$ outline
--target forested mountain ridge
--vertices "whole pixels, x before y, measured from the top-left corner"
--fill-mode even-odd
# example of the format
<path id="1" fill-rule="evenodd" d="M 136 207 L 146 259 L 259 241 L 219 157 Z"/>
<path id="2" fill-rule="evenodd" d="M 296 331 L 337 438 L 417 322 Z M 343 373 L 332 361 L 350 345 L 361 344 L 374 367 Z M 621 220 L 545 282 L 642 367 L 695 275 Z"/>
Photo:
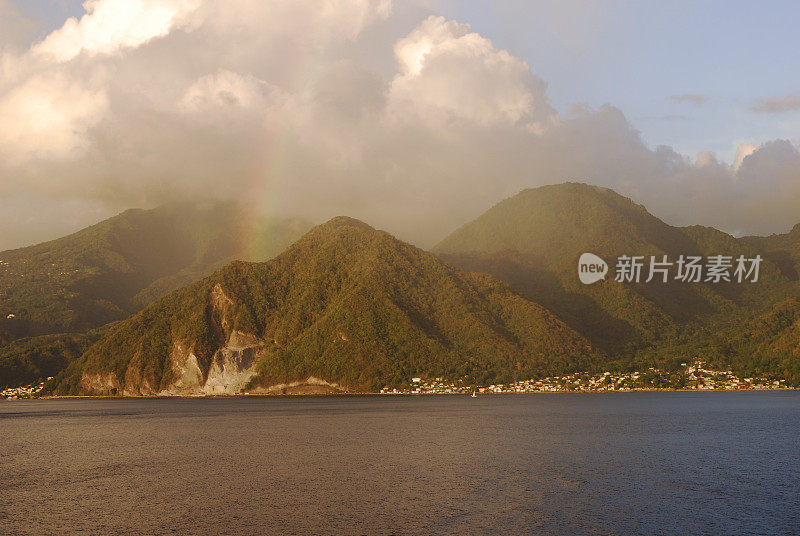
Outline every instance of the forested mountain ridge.
<path id="1" fill-rule="evenodd" d="M 260 389 L 319 380 L 325 388 L 367 390 L 404 384 L 413 374 L 485 382 L 582 370 L 644 370 L 651 366 L 669 369 L 696 358 L 740 374 L 781 378 L 800 386 L 800 224 L 786 234 L 738 238 L 706 226 L 669 226 L 636 203 L 610 190 L 574 182 L 521 191 L 457 230 L 433 249 L 433 256 L 351 217 L 338 217 L 298 238 L 309 224 L 291 220 L 244 223 L 234 206 L 164 207 L 151 211 L 131 211 L 58 241 L 0 254 L 1 270 L 27 263 L 34 269 L 2 274 L 0 333 L 5 333 L 6 345 L 0 348 L 0 385 L 37 379 L 73 362 L 55 383 L 60 393 L 112 392 L 134 394 L 235 392 L 243 388 Z M 762 258 L 757 281 L 688 282 L 675 278 L 674 265 L 667 282 L 647 281 L 646 265 L 640 282 L 615 282 L 614 263 L 623 254 L 675 261 L 681 256 Z M 611 269 L 605 280 L 586 286 L 579 281 L 576 262 L 587 251 L 607 260 Z M 284 253 L 269 262 L 228 262 L 234 259 L 264 260 L 283 249 Z M 87 334 L 88 329 L 110 321 L 117 323 Z"/>
<path id="2" fill-rule="evenodd" d="M 739 239 L 712 228 L 699 226 L 679 227 L 668 225 L 635 203 L 611 190 L 579 183 L 567 183 L 526 190 L 498 204 L 451 234 L 432 249 L 437 255 L 463 269 L 487 272 L 510 284 L 516 291 L 555 312 L 561 319 L 626 366 L 639 367 L 646 363 L 686 360 L 694 356 L 747 370 L 763 366 L 756 363 L 767 360 L 766 370 L 786 369 L 800 352 L 787 353 L 790 344 L 767 343 L 763 319 L 779 314 L 782 319 L 791 314 L 791 299 L 799 295 L 796 272 L 800 255 L 800 224 L 790 234 Z M 674 279 L 675 267 L 667 283 L 655 281 L 646 284 L 646 266 L 639 283 L 615 282 L 614 263 L 622 255 L 671 260 L 674 264 L 681 255 L 707 258 L 719 255 L 751 259 L 762 256 L 758 282 L 687 282 Z M 583 252 L 596 253 L 611 265 L 607 280 L 584 286 L 577 277 L 577 261 Z M 755 345 L 762 349 L 758 358 L 751 351 Z M 759 333 L 761 338 L 744 337 L 743 333 Z"/>
<path id="3" fill-rule="evenodd" d="M 511 292 L 506 286 L 488 275 L 463 273 L 423 251 L 354 219 L 339 217 L 316 227 L 276 259 L 263 263 L 234 262 L 206 279 L 169 295 L 116 326 L 58 379 L 57 393 L 107 393 L 143 394 L 204 392 L 209 394 L 272 389 L 313 380 L 348 390 L 373 391 L 385 386 L 401 386 L 413 376 L 460 378 L 470 382 L 498 381 L 596 367 L 601 356 L 588 342 L 545 309 Z"/>

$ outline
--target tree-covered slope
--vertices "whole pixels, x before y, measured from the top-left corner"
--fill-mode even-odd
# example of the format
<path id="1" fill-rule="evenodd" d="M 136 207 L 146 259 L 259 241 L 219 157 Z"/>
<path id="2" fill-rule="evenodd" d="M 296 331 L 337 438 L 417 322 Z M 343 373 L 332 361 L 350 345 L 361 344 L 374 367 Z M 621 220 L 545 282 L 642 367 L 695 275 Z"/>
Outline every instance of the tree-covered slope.
<path id="1" fill-rule="evenodd" d="M 786 277 L 794 281 L 800 280 L 800 222 L 789 232 L 784 234 L 775 234 L 764 237 L 754 236 L 744 237 L 742 241 L 765 252 L 768 258 L 778 266 L 779 266 Z"/>
<path id="2" fill-rule="evenodd" d="M 487 275 L 462 273 L 434 256 L 350 218 L 337 218 L 315 228 L 274 260 L 264 263 L 235 262 L 202 281 L 168 295 L 117 326 L 60 376 L 56 393 L 114 392 L 132 394 L 167 392 L 233 392 L 242 386 L 241 374 L 248 374 L 249 389 L 306 381 L 312 377 L 353 390 L 374 390 L 387 385 L 397 387 L 417 375 L 476 381 L 508 380 L 596 367 L 601 356 L 584 339 L 542 307 L 513 293 L 507 286 Z"/>
<path id="3" fill-rule="evenodd" d="M 772 256 L 765 256 L 758 283 L 687 283 L 670 278 L 667 283 L 655 282 L 645 283 L 650 256 L 660 260 L 665 255 L 674 263 L 680 256 L 743 255 L 749 259 L 764 252 L 758 244 L 738 239 L 714 229 L 696 226 L 684 228 L 670 226 L 649 213 L 645 208 L 611 190 L 578 183 L 566 183 L 527 190 L 496 205 L 479 217 L 458 229 L 433 249 L 437 255 L 463 269 L 487 272 L 507 282 L 516 290 L 546 307 L 607 352 L 629 359 L 642 354 L 661 355 L 665 353 L 701 351 L 721 328 L 732 323 L 743 322 L 794 292 L 792 283 Z M 577 277 L 578 259 L 585 251 L 597 254 L 608 262 L 610 270 L 607 280 L 584 286 Z M 616 261 L 622 255 L 643 255 L 646 260 L 640 284 L 613 281 Z"/>
<path id="4" fill-rule="evenodd" d="M 55 334 L 19 339 L 8 344 L 0 349 L 0 388 L 13 387 L 31 384 L 58 374 L 72 361 L 80 357 L 101 335 L 102 330 L 94 330 L 88 333 Z"/>
<path id="5" fill-rule="evenodd" d="M 257 221 L 233 205 L 219 204 L 203 206 L 176 204 L 149 210 L 130 210 L 64 238 L 21 249 L 0 252 L 0 346 L 19 338 L 59 332 L 80 332 L 126 317 L 157 297 L 200 278 L 236 258 L 267 259 L 283 250 L 309 228 L 310 224 L 288 220 Z"/>
<path id="6" fill-rule="evenodd" d="M 668 226 L 641 206 L 609 189 L 578 183 L 564 183 L 525 190 L 499 203 L 471 222 L 467 223 L 447 237 L 434 248 L 434 253 L 445 254 L 469 252 L 495 253 L 510 250 L 537 257 L 542 266 L 555 270 L 561 270 L 567 265 L 571 268 L 577 265 L 577 253 L 591 251 L 603 257 L 610 257 L 620 252 L 685 250 L 693 246 L 679 229 Z"/>

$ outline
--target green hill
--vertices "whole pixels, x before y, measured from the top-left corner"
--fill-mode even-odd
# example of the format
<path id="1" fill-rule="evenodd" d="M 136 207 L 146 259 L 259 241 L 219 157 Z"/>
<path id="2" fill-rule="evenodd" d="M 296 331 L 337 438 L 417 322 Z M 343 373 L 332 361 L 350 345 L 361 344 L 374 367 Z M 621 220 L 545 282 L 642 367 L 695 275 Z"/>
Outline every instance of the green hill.
<path id="1" fill-rule="evenodd" d="M 800 385 L 800 224 L 796 224 L 789 233 L 772 235 L 765 237 L 743 237 L 742 241 L 758 249 L 778 267 L 786 278 L 793 282 L 799 290 L 786 293 L 787 299 L 778 299 L 774 305 L 765 312 L 758 315 L 738 335 L 733 337 L 733 350 L 741 359 L 748 372 L 765 370 L 774 371 L 777 377 L 783 378 L 795 385 Z"/>
<path id="2" fill-rule="evenodd" d="M 264 263 L 234 262 L 204 280 L 168 295 L 115 327 L 57 378 L 56 393 L 219 393 L 249 390 L 279 390 L 295 384 L 320 384 L 348 390 L 375 390 L 385 386 L 402 386 L 414 376 L 441 377 L 479 382 L 500 381 L 595 368 L 601 357 L 588 342 L 545 309 L 511 292 L 508 287 L 488 275 L 463 273 L 431 255 L 354 219 L 340 217 L 315 228 L 274 260 Z"/>
<path id="3" fill-rule="evenodd" d="M 740 326 L 731 336 L 722 347 L 732 358 L 737 367 L 746 375 L 761 375 L 765 373 L 771 374 L 775 379 L 785 379 L 791 385 L 800 386 L 800 300 L 795 295 L 775 303 L 767 312 L 761 314 Z"/>
<path id="4" fill-rule="evenodd" d="M 434 251 L 442 254 L 472 251 L 495 253 L 510 250 L 536 257 L 543 267 L 552 270 L 561 270 L 568 266 L 571 272 L 577 264 L 577 255 L 588 250 L 608 259 L 622 252 L 688 250 L 693 245 L 679 229 L 668 226 L 641 206 L 609 189 L 578 183 L 565 183 L 526 190 L 499 203 L 473 221 L 464 225 L 435 246 Z"/>
<path id="5" fill-rule="evenodd" d="M 779 266 L 786 277 L 794 281 L 800 280 L 800 224 L 796 224 L 791 231 L 785 234 L 775 234 L 765 237 L 751 236 L 742 238 L 742 241 L 765 252 L 768 258 L 778 266 Z"/>
<path id="6" fill-rule="evenodd" d="M 0 388 L 32 384 L 42 379 L 57 375 L 72 361 L 80 357 L 102 334 L 103 329 L 82 333 L 58 334 L 45 335 L 20 339 L 13 341 L 0 349 Z"/>
<path id="7" fill-rule="evenodd" d="M 19 338 L 61 332 L 82 332 L 126 317 L 154 299 L 200 278 L 236 258 L 268 259 L 283 250 L 309 228 L 309 224 L 288 219 L 256 222 L 233 205 L 217 204 L 203 207 L 187 204 L 174 204 L 151 210 L 130 210 L 64 238 L 33 246 L 0 253 L 0 346 Z M 260 244 L 257 250 L 247 251 L 249 243 Z"/>
<path id="8" fill-rule="evenodd" d="M 754 241 L 740 240 L 714 229 L 696 226 L 684 228 L 670 226 L 649 213 L 645 208 L 611 190 L 578 183 L 567 183 L 526 190 L 497 204 L 481 216 L 458 229 L 434 248 L 436 254 L 462 269 L 484 271 L 504 280 L 514 289 L 551 310 L 600 348 L 624 361 L 663 360 L 673 357 L 719 354 L 720 338 L 730 328 L 741 325 L 766 312 L 777 302 L 793 294 L 796 288 L 774 255 L 766 255 L 763 245 Z M 673 262 L 681 255 L 741 255 L 750 258 L 761 253 L 765 258 L 760 271 L 760 281 L 754 284 L 722 283 L 687 283 L 671 279 L 666 283 L 620 283 L 613 280 L 616 261 L 620 255 L 667 256 Z M 595 253 L 609 262 L 610 272 L 606 280 L 587 286 L 579 282 L 577 275 L 578 257 L 585 252 Z M 646 265 L 641 281 L 647 278 Z"/>

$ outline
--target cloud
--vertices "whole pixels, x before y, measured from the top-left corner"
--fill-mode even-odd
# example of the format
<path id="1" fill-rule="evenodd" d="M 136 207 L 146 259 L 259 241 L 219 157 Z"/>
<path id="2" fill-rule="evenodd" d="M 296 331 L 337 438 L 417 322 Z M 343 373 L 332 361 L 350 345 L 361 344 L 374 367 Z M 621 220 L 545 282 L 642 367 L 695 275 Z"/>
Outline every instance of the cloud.
<path id="1" fill-rule="evenodd" d="M 698 94 L 686 93 L 688 94 L 673 95 L 669 97 L 670 100 L 677 103 L 684 103 L 691 104 L 695 106 L 700 106 L 707 103 L 710 99 L 709 95 L 702 94 Z"/>
<path id="2" fill-rule="evenodd" d="M 760 113 L 779 113 L 800 110 L 800 92 L 795 92 L 767 98 L 756 99 L 751 106 L 751 110 Z"/>
<path id="3" fill-rule="evenodd" d="M 425 118 L 438 121 L 467 120 L 487 125 L 502 124 L 522 124 L 535 132 L 541 132 L 555 120 L 555 112 L 548 103 L 545 95 L 546 85 L 543 80 L 533 75 L 528 64 L 505 51 L 496 49 L 489 40 L 472 31 L 469 25 L 432 16 L 425 20 L 407 36 L 397 42 L 393 50 L 402 70 L 391 83 L 390 98 L 399 116 L 406 117 Z"/>
<path id="4" fill-rule="evenodd" d="M 88 130 L 100 120 L 107 106 L 107 101 L 104 89 L 97 84 L 88 84 L 75 81 L 66 74 L 55 71 L 33 76 L 4 95 L 0 103 L 0 115 L 4 124 L 0 131 L 0 154 L 4 154 L 7 159 L 19 162 L 36 158 L 64 158 L 87 142 L 85 136 Z"/>
<path id="5" fill-rule="evenodd" d="M 738 171 L 742 164 L 745 159 L 746 158 L 756 152 L 759 148 L 755 145 L 750 143 L 740 144 L 737 148 L 735 161 L 733 166 L 734 170 Z"/>
<path id="6" fill-rule="evenodd" d="M 578 106 L 562 117 L 549 103 L 546 82 L 525 62 L 462 23 L 438 17 L 416 18 L 409 28 L 409 5 L 367 0 L 270 0 L 124 1 L 129 17 L 123 20 L 108 0 L 85 3 L 87 15 L 70 21 L 28 50 L 3 51 L 0 84 L 0 211 L 18 222 L 27 209 L 63 203 L 93 217 L 133 206 L 150 206 L 182 198 L 209 197 L 240 200 L 260 205 L 265 212 L 325 219 L 342 213 L 358 217 L 425 247 L 501 199 L 528 187 L 577 179 L 615 188 L 675 224 L 700 223 L 738 232 L 772 232 L 790 228 L 798 219 L 797 149 L 788 141 L 741 148 L 732 166 L 705 152 L 690 160 L 668 147 L 649 148 L 619 108 Z M 64 211 L 43 210 L 40 219 L 14 227 L 16 246 L 42 236 L 26 227 L 56 229 L 44 222 L 47 212 L 60 219 Z M 777 194 L 782 198 L 771 208 L 769 198 Z"/>
<path id="7" fill-rule="evenodd" d="M 199 78 L 187 89 L 180 101 L 180 107 L 189 113 L 206 111 L 220 107 L 225 109 L 235 107 L 243 109 L 260 109 L 282 99 L 281 90 L 274 86 L 249 74 L 239 74 L 224 69 L 216 73 L 207 75 Z"/>
<path id="8" fill-rule="evenodd" d="M 759 234 L 788 230 L 798 218 L 797 209 L 800 205 L 800 153 L 795 145 L 787 140 L 775 140 L 764 144 L 742 161 L 741 165 L 736 173 L 736 184 L 733 190 L 733 195 L 739 195 L 738 202 L 731 203 L 736 212 L 730 215 L 730 226 L 738 225 L 743 232 Z"/>
<path id="9" fill-rule="evenodd" d="M 60 197 L 56 199 L 25 193 L 7 195 L 3 199 L 3 210 L 0 210 L 0 251 L 34 243 L 39 243 L 74 232 L 80 229 L 114 215 L 114 211 L 106 207 L 100 207 L 90 199 L 79 197 Z"/>
<path id="10" fill-rule="evenodd" d="M 32 51 L 37 54 L 48 55 L 59 61 L 67 61 L 84 52 L 90 55 L 112 53 L 127 47 L 136 47 L 156 37 L 166 35 L 177 24 L 198 7 L 198 0 L 86 0 L 83 5 L 86 13 L 80 20 L 70 17 L 61 28 L 51 33 L 41 42 L 33 46 Z"/>

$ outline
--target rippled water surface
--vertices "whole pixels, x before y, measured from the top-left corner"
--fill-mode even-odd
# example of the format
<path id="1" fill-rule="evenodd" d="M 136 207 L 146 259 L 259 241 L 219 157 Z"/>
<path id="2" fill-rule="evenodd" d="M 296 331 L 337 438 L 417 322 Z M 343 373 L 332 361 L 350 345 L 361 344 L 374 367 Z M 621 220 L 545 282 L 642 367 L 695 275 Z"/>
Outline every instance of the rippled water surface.
<path id="1" fill-rule="evenodd" d="M 0 401 L 0 534 L 370 534 L 643 534 L 800 534 L 800 394 L 793 392 L 639 393 L 620 394 L 388 397 Z"/>

